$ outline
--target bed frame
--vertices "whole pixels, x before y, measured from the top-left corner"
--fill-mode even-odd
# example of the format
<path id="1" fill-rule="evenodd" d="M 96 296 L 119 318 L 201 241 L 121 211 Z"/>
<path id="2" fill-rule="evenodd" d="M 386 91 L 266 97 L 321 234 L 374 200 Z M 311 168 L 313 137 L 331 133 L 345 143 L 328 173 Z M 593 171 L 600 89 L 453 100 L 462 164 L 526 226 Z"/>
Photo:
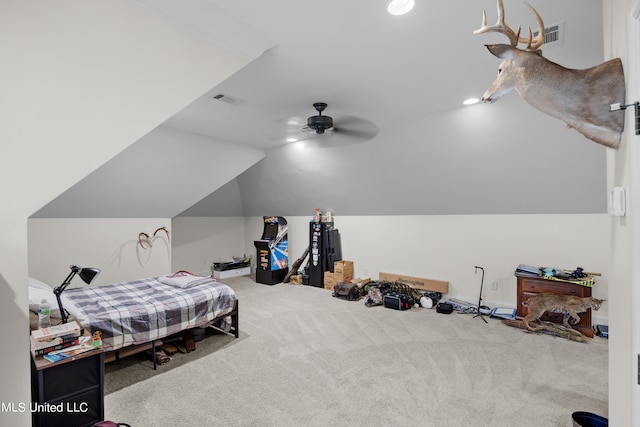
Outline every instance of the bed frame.
<path id="1" fill-rule="evenodd" d="M 157 370 L 156 348 L 166 343 L 180 339 L 181 338 L 174 338 L 177 334 L 160 339 L 154 340 L 151 342 L 123 347 L 119 349 L 105 352 L 105 356 L 104 358 L 105 364 L 111 362 L 139 353 L 143 351 L 151 350 L 153 365 L 153 369 Z M 239 338 L 239 300 L 236 299 L 234 307 L 232 311 L 220 317 L 213 320 L 207 327 L 211 328 L 229 335 L 233 335 L 235 338 Z M 232 321 L 230 333 L 217 327 L 212 324 L 214 321 L 227 316 L 231 316 Z M 179 334 L 189 331 L 194 329 L 186 329 Z"/>

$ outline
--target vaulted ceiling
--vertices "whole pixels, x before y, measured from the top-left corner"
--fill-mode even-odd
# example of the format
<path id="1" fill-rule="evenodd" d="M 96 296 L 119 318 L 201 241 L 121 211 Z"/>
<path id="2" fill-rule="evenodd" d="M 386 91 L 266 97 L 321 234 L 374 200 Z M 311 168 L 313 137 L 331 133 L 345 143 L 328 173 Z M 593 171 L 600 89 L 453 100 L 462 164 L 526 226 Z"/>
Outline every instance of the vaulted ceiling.
<path id="1" fill-rule="evenodd" d="M 495 76 L 499 61 L 483 45 L 507 40 L 499 34 L 474 35 L 485 8 L 491 24 L 497 17 L 495 0 L 438 2 L 419 0 L 408 15 L 392 16 L 386 12 L 387 0 L 326 1 L 294 0 L 197 0 L 187 3 L 171 0 L 136 0 L 136 5 L 176 22 L 252 60 L 247 66 L 202 96 L 34 214 L 34 217 L 130 217 L 308 215 L 318 206 L 341 215 L 395 214 L 447 214 L 590 213 L 606 211 L 605 148 L 566 128 L 565 124 L 533 109 L 514 93 L 493 104 L 461 105 L 467 97 L 480 97 Z M 560 24 L 560 41 L 543 47 L 544 56 L 569 68 L 584 68 L 603 62 L 602 7 L 600 0 L 532 0 L 547 25 Z M 327 102 L 326 115 L 333 116 L 337 130 L 321 139 L 307 139 L 307 148 L 286 143 L 285 137 L 295 133 L 308 138 L 316 134 L 300 132 L 307 117 L 314 115 L 313 102 Z M 511 26 L 536 27 L 535 20 L 522 1 L 505 0 L 506 20 Z M 339 130 L 367 130 L 367 141 Z"/>

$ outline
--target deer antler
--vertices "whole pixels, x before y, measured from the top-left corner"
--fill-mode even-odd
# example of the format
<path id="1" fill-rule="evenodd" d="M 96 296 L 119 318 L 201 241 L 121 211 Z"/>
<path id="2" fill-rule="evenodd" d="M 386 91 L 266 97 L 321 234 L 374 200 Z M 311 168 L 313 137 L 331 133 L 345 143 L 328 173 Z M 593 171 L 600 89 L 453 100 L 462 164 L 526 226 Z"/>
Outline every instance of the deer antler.
<path id="1" fill-rule="evenodd" d="M 512 30 L 505 22 L 504 17 L 504 8 L 502 0 L 497 0 L 497 4 L 498 20 L 495 25 L 491 26 L 487 26 L 487 19 L 486 10 L 483 10 L 483 20 L 481 28 L 478 29 L 473 32 L 474 34 L 478 34 L 490 32 L 498 32 L 504 34 L 509 38 L 511 46 L 514 47 L 518 45 L 520 30 L 519 26 L 517 33 Z"/>
<path id="2" fill-rule="evenodd" d="M 497 0 L 498 21 L 492 26 L 487 25 L 487 20 L 486 11 L 483 10 L 483 20 L 481 28 L 477 29 L 472 33 L 477 34 L 492 32 L 498 32 L 506 35 L 509 38 L 511 47 L 516 47 L 518 43 L 522 43 L 526 44 L 526 50 L 537 50 L 544 42 L 544 27 L 543 20 L 534 8 L 529 4 L 525 2 L 535 16 L 539 26 L 538 34 L 534 39 L 530 26 L 529 29 L 529 38 L 520 37 L 521 28 L 519 25 L 517 32 L 515 31 L 506 24 L 504 18 L 504 8 L 502 0 Z"/>
<path id="3" fill-rule="evenodd" d="M 167 238 L 170 239 L 170 234 L 168 230 L 164 226 L 155 230 L 153 234 L 153 236 L 154 238 L 159 231 L 163 231 L 167 234 Z"/>
<path id="4" fill-rule="evenodd" d="M 543 21 L 541 17 L 535 9 L 528 3 L 524 2 L 527 5 L 534 15 L 537 21 L 538 25 L 538 32 L 537 36 L 533 39 L 531 27 L 528 28 L 529 34 L 529 39 L 521 38 L 519 40 L 520 43 L 526 43 L 526 50 L 537 50 L 544 42 L 544 25 Z"/>
<path id="5" fill-rule="evenodd" d="M 147 233 L 141 232 L 140 231 L 138 238 L 138 244 L 144 249 L 146 249 L 143 243 L 143 241 L 146 242 L 151 248 L 152 244 L 150 238 L 150 237 Z M 143 238 L 144 236 L 144 240 Z"/>
<path id="6" fill-rule="evenodd" d="M 147 249 L 144 244 L 145 243 L 147 244 L 149 248 L 151 248 L 153 243 L 153 240 L 155 240 L 156 234 L 160 231 L 164 231 L 166 234 L 168 239 L 170 240 L 170 234 L 166 227 L 163 226 L 156 229 L 151 237 L 147 233 L 143 232 L 140 232 L 138 236 L 138 243 L 143 249 Z"/>

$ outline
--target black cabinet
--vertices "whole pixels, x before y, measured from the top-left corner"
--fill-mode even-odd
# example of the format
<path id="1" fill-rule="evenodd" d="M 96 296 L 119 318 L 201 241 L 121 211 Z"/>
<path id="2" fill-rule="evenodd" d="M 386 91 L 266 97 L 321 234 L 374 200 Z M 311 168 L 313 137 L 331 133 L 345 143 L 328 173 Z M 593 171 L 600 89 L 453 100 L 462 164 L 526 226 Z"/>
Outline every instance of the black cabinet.
<path id="1" fill-rule="evenodd" d="M 334 268 L 334 262 L 342 260 L 341 251 L 341 244 L 339 231 L 335 228 L 333 222 L 311 222 L 310 226 L 309 261 L 306 267 L 306 273 L 309 277 L 308 284 L 317 287 L 324 287 L 324 274 L 326 271 L 333 272 Z"/>
<path id="2" fill-rule="evenodd" d="M 60 362 L 52 363 L 41 357 L 31 357 L 31 373 L 33 426 L 41 426 L 88 427 L 104 419 L 104 352 L 100 350 L 95 350 Z"/>

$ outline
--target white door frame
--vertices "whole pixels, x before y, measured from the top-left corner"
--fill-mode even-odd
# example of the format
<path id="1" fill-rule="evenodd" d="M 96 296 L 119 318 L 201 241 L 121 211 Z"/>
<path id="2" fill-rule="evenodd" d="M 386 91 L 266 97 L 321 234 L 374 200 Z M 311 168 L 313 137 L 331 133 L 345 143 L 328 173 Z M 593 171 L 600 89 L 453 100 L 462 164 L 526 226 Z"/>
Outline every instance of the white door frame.
<path id="1" fill-rule="evenodd" d="M 630 243 L 631 307 L 631 360 L 633 376 L 631 394 L 631 417 L 632 425 L 640 425 L 640 377 L 639 367 L 640 359 L 640 205 L 640 136 L 635 135 L 635 111 L 632 107 L 633 112 L 627 112 L 626 123 L 626 142 L 628 146 L 629 185 L 630 213 Z M 636 0 L 632 5 L 627 17 L 627 70 L 625 71 L 627 87 L 627 102 L 632 103 L 640 100 L 640 0 Z"/>

